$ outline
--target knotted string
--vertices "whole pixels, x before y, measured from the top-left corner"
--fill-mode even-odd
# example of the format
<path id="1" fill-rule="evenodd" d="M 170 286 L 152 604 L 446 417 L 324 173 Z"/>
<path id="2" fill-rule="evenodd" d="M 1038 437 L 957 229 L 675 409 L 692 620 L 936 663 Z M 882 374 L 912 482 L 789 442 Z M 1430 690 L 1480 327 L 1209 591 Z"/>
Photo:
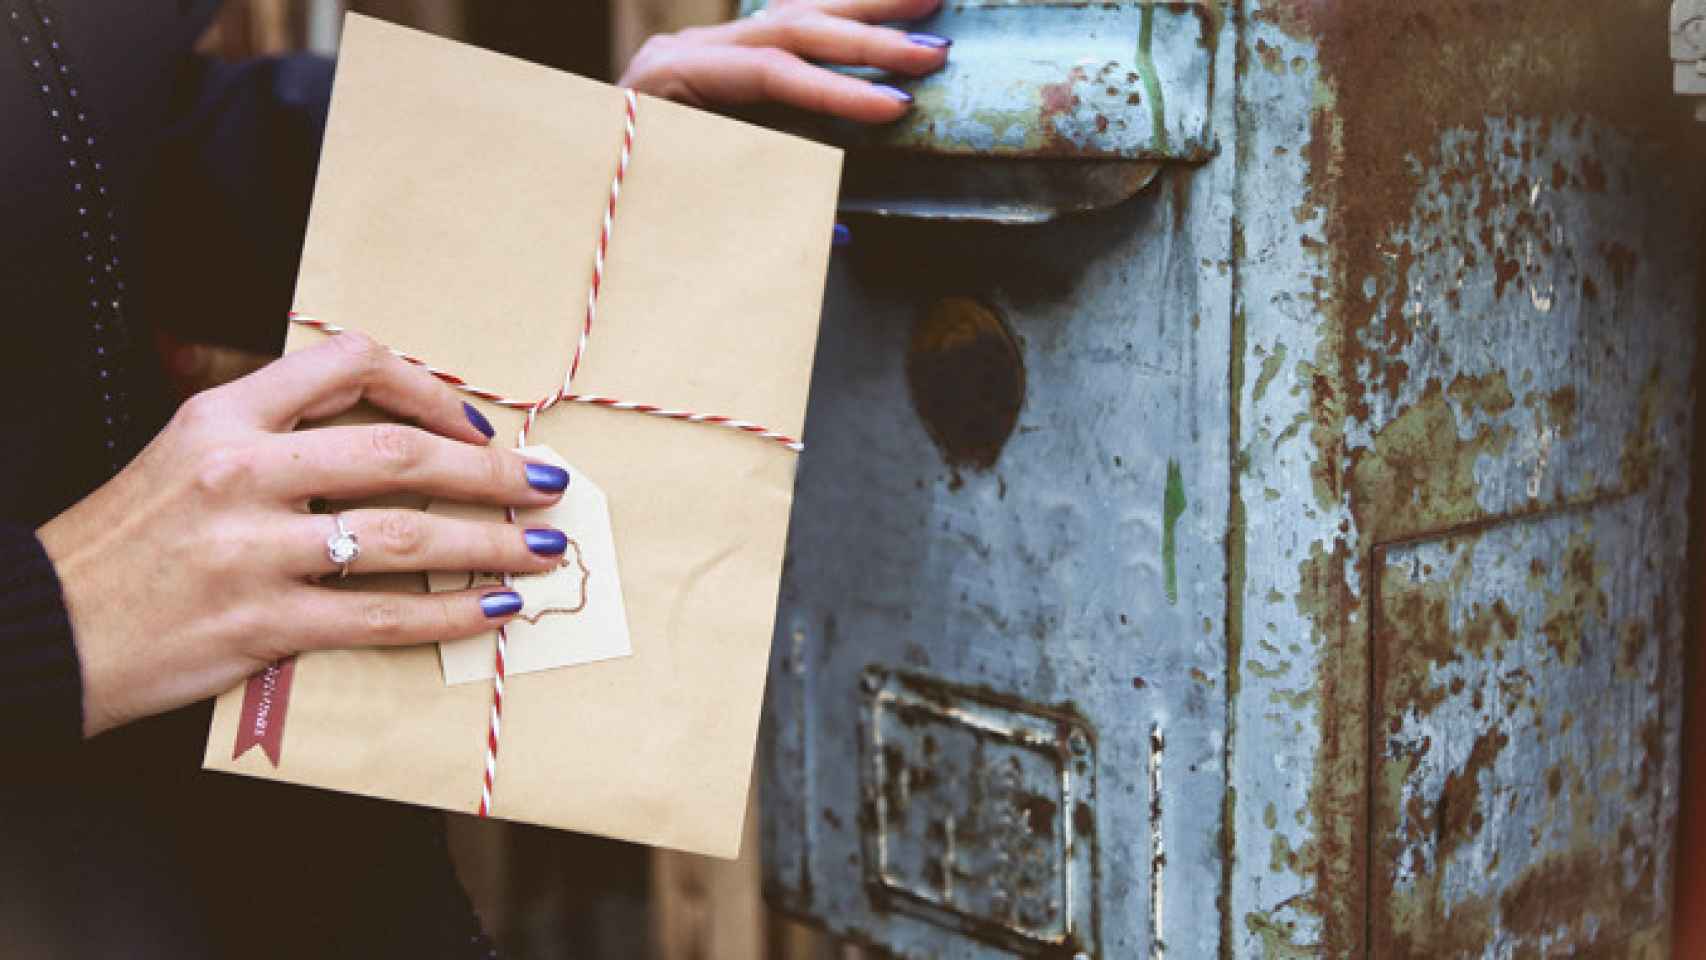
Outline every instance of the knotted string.
<path id="1" fill-rule="evenodd" d="M 582 327 L 560 389 L 542 398 L 526 401 L 473 385 L 451 372 L 431 365 L 424 360 L 391 347 L 391 354 L 422 368 L 459 391 L 498 406 L 526 412 L 518 434 L 517 447 L 524 447 L 539 415 L 561 403 L 574 403 L 645 414 L 680 421 L 720 426 L 774 441 L 798 453 L 804 450 L 802 441 L 749 421 L 600 396 L 572 393 L 573 382 L 586 354 L 597 311 L 618 200 L 631 157 L 636 132 L 637 98 L 632 90 L 624 89 L 625 107 L 623 135 L 618 163 L 613 177 L 595 249 L 592 275 Z M 492 699 L 480 813 L 483 818 L 490 815 L 500 737 L 506 672 L 507 629 L 501 625 L 497 631 Z M 290 322 L 334 336 L 347 331 L 342 326 L 299 312 L 290 313 Z M 513 508 L 506 511 L 509 522 L 516 521 Z M 504 583 L 511 586 L 511 577 L 504 575 Z"/>

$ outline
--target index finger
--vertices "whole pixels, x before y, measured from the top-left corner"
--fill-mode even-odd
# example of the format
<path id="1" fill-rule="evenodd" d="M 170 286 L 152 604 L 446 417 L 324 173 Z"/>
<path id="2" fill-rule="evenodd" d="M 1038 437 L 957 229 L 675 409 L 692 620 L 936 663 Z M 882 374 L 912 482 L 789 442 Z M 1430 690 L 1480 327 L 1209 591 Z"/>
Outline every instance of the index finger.
<path id="1" fill-rule="evenodd" d="M 823 12 L 831 15 L 869 23 L 918 20 L 930 16 L 940 8 L 942 0 L 814 0 L 810 5 Z"/>
<path id="2" fill-rule="evenodd" d="M 261 426 L 278 431 L 291 431 L 303 420 L 321 420 L 346 411 L 363 400 L 442 436 L 482 445 L 492 438 L 494 430 L 480 411 L 424 369 L 403 360 L 367 336 L 352 331 L 330 336 L 326 343 L 288 355 L 224 388 L 236 407 L 249 412 Z"/>

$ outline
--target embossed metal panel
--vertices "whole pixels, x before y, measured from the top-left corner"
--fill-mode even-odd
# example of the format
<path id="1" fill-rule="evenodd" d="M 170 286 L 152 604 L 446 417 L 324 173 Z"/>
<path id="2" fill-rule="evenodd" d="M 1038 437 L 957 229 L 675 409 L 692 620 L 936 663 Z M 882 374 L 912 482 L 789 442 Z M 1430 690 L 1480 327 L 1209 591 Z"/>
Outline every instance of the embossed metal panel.
<path id="1" fill-rule="evenodd" d="M 1094 943 L 1094 756 L 1088 734 L 1069 718 L 1044 716 L 988 702 L 908 676 L 886 676 L 878 670 L 865 676 L 870 695 L 862 793 L 872 815 L 864 828 L 864 860 L 868 881 L 898 909 L 917 909 L 931 919 L 1015 948 L 1069 948 Z"/>
<path id="2" fill-rule="evenodd" d="M 1706 140 L 1672 87 L 1668 0 L 1607 5 L 1413 0 L 1208 5 L 1206 151 L 1153 161 L 1154 181 L 1127 200 L 1037 226 L 855 220 L 855 244 L 834 265 L 795 508 L 763 741 L 765 876 L 772 904 L 902 959 L 1668 955 L 1686 571 Z M 1064 805 L 1038 820 L 1015 798 L 1094 794 L 1070 848 L 1029 828 L 1065 828 Z M 1054 783 L 1057 759 L 1078 732 L 1086 742 L 1084 783 Z M 1076 869 L 1090 874 L 1054 915 L 1042 908 Z M 1035 733 L 1032 747 L 961 718 Z M 967 162 L 1013 163 L 985 150 Z"/>

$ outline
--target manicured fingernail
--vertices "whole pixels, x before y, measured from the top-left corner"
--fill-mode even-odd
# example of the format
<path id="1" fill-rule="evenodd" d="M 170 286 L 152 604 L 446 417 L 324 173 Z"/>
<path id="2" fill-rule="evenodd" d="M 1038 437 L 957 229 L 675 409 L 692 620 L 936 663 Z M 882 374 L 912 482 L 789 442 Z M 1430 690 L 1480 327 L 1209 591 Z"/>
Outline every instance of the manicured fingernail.
<path id="1" fill-rule="evenodd" d="M 475 428 L 486 437 L 491 440 L 495 433 L 494 428 L 487 418 L 476 408 L 466 402 L 462 403 L 466 417 Z"/>
<path id="2" fill-rule="evenodd" d="M 836 223 L 833 228 L 832 247 L 847 247 L 852 241 L 852 237 L 851 232 L 845 224 Z"/>
<path id="3" fill-rule="evenodd" d="M 559 493 L 566 489 L 570 481 L 568 472 L 554 465 L 530 463 L 526 465 L 526 478 L 529 485 L 536 490 L 549 493 Z"/>
<path id="4" fill-rule="evenodd" d="M 951 46 L 953 40 L 939 35 L 928 33 L 912 33 L 907 35 L 907 39 L 914 44 L 934 49 L 943 49 Z"/>
<path id="5" fill-rule="evenodd" d="M 903 103 L 911 103 L 914 99 L 909 93 L 892 86 L 880 83 L 871 83 L 873 89 L 882 94 Z"/>
<path id="6" fill-rule="evenodd" d="M 546 556 L 555 556 L 563 554 L 567 548 L 567 537 L 562 531 L 546 528 L 527 529 L 524 534 L 524 539 L 529 550 L 536 554 Z"/>
<path id="7" fill-rule="evenodd" d="M 524 602 L 521 596 L 513 591 L 497 591 L 483 595 L 480 600 L 480 605 L 484 615 L 490 618 L 505 617 L 519 612 L 524 607 Z"/>

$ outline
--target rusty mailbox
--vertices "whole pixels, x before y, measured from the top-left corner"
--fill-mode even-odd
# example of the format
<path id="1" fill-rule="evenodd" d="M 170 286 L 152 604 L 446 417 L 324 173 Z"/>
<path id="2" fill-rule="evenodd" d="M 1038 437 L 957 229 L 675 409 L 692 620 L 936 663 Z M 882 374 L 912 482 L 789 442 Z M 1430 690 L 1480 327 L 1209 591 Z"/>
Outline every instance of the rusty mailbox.
<path id="1" fill-rule="evenodd" d="M 1699 135 L 1672 87 L 1668 2 L 1569 4 L 1427 0 L 1189 3 L 951 0 L 927 27 L 956 40 L 948 69 L 914 86 L 918 109 L 886 131 L 827 131 L 850 147 L 845 201 L 857 241 L 833 270 L 798 488 L 762 745 L 764 870 L 771 903 L 899 958 L 1124 958 L 1667 955 L 1677 782 L 1702 218 Z"/>

